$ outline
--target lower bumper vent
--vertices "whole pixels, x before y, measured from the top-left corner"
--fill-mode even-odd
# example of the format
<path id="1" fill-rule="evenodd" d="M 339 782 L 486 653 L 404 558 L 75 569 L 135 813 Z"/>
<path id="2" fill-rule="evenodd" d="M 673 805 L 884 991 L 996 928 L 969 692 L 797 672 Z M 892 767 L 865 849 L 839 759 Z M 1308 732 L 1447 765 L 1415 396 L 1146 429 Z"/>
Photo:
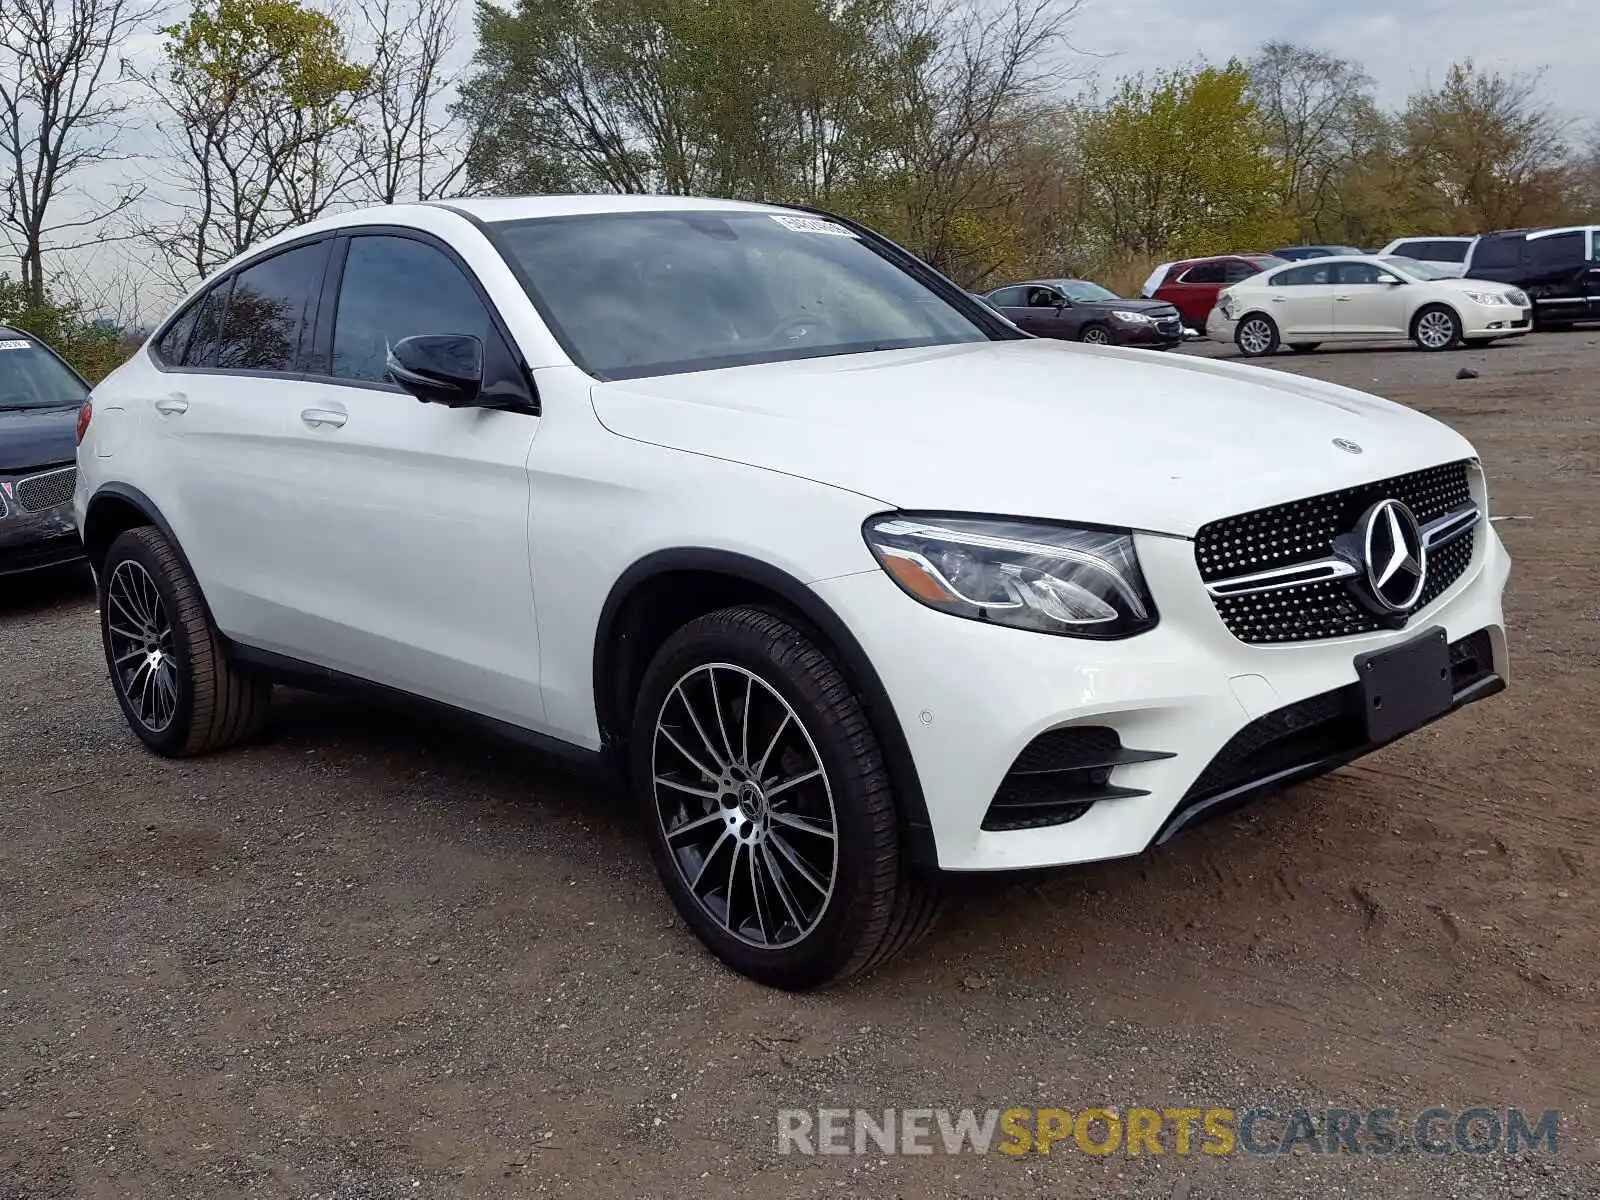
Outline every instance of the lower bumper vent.
<path id="1" fill-rule="evenodd" d="M 1168 753 L 1124 748 L 1115 729 L 1098 726 L 1070 726 L 1042 733 L 1024 748 L 1001 783 L 980 827 L 987 831 L 1007 831 L 1040 828 L 1064 824 L 1080 818 L 1098 801 L 1147 795 L 1146 791 L 1112 785 L 1110 776 L 1116 767 L 1173 757 Z"/>

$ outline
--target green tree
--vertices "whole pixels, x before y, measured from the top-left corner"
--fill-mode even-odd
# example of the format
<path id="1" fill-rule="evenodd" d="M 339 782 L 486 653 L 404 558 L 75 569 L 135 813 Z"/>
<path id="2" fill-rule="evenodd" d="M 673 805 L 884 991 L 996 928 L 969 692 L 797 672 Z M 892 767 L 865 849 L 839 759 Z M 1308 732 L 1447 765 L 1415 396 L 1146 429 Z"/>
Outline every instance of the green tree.
<path id="1" fill-rule="evenodd" d="M 468 176 L 475 187 L 501 191 L 589 190 L 713 194 L 752 198 L 827 196 L 871 152 L 878 111 L 872 92 L 885 0 L 519 0 L 514 10 L 479 0 L 477 70 L 463 89 L 461 108 L 477 131 Z"/>
<path id="2" fill-rule="evenodd" d="M 1442 85 L 1412 95 L 1400 119 L 1407 206 L 1417 231 L 1444 233 L 1478 233 L 1494 229 L 1557 222 L 1567 218 L 1573 165 L 1568 140 L 1572 128 L 1540 94 L 1538 75 L 1509 75 L 1482 69 L 1469 60 L 1451 66 Z"/>
<path id="3" fill-rule="evenodd" d="M 1219 252 L 1256 247 L 1293 233 L 1293 218 L 1283 212 L 1284 166 L 1272 152 L 1256 103 L 1249 94 L 1250 75 L 1243 63 L 1232 61 L 1224 67 L 1205 66 L 1125 79 L 1108 101 L 1083 113 L 1079 135 L 1088 226 L 1110 251 L 1158 257 Z"/>
<path id="4" fill-rule="evenodd" d="M 175 278 L 187 283 L 261 239 L 321 214 L 363 173 L 364 161 L 354 114 L 369 85 L 369 69 L 349 60 L 343 34 L 331 18 L 291 0 L 198 0 L 184 22 L 164 27 L 164 65 L 154 82 L 159 100 L 173 115 L 174 194 L 181 196 L 175 219 L 149 229 L 148 236 L 165 253 Z"/>
<path id="5" fill-rule="evenodd" d="M 80 303 L 55 300 L 47 289 L 39 296 L 30 281 L 15 280 L 8 274 L 0 272 L 0 323 L 22 330 L 47 343 L 93 384 L 97 382 L 127 358 L 129 350 L 121 333 L 115 326 L 87 318 Z"/>

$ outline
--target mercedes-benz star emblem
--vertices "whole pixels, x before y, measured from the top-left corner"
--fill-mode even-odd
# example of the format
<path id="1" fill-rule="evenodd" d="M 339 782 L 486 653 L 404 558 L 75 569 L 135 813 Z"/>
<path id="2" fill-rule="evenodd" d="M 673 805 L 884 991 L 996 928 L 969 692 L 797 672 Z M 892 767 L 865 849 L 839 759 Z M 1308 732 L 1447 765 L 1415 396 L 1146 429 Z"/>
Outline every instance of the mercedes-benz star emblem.
<path id="1" fill-rule="evenodd" d="M 1367 583 L 1375 600 L 1392 613 L 1406 613 L 1416 605 L 1423 591 L 1426 575 L 1426 554 L 1419 525 L 1413 513 L 1404 503 L 1394 499 L 1386 499 L 1374 505 L 1363 517 L 1360 528 Z"/>
<path id="2" fill-rule="evenodd" d="M 1358 444 L 1345 438 L 1334 438 L 1332 444 L 1337 448 L 1351 454 L 1359 454 L 1363 452 L 1363 448 Z"/>

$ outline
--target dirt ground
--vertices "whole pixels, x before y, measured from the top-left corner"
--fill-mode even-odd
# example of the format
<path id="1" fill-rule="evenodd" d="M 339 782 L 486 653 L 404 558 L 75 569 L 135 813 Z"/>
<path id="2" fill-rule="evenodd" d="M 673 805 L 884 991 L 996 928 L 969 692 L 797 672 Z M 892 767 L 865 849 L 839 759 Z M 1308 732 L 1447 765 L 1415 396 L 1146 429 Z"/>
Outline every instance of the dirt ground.
<path id="1" fill-rule="evenodd" d="M 1600 885 L 1600 779 L 1600 333 L 1581 331 L 1452 355 L 1367 349 L 1274 360 L 1271 365 L 1383 393 L 1446 420 L 1475 440 L 1490 473 L 1493 506 L 1516 564 L 1509 596 L 1512 689 L 1354 766 L 1184 835 L 1152 855 L 1019 882 L 963 886 L 933 938 L 880 973 L 838 991 L 796 998 L 750 985 L 711 961 L 672 914 L 624 805 L 529 755 L 337 700 L 280 692 L 268 740 L 246 751 L 175 764 L 145 754 L 124 729 L 103 674 L 91 594 L 82 579 L 0 587 L 0 658 L 7 682 L 0 746 L 0 1200 L 64 1197 L 513 1197 L 534 1195 L 764 1197 L 1600 1197 Z M 1092 1157 L 1065 1146 L 1047 1156 L 797 1157 L 775 1152 L 779 1108 L 1097 1106 L 1465 1108 L 1562 1109 L 1559 1155 Z"/>

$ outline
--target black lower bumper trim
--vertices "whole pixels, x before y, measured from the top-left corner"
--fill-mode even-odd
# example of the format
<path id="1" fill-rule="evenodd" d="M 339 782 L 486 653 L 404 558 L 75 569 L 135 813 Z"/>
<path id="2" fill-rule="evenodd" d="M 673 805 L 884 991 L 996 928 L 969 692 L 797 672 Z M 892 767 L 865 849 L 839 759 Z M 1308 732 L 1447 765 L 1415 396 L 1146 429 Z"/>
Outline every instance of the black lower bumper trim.
<path id="1" fill-rule="evenodd" d="M 1367 741 L 1349 712 L 1347 689 L 1339 689 L 1269 714 L 1248 726 L 1210 764 L 1150 842 L 1151 847 L 1164 843 L 1179 831 L 1237 807 L 1262 794 L 1323 775 L 1368 754 L 1389 743 Z M 1479 633 L 1451 647 L 1463 680 L 1444 715 L 1505 690 L 1505 682 L 1488 664 L 1487 633 Z M 1228 761 L 1234 745 L 1261 727 L 1269 730 L 1269 740 L 1249 750 L 1239 763 Z M 1313 719 L 1296 721 L 1298 710 L 1310 710 Z M 1253 763 L 1261 765 L 1259 771 L 1239 770 Z"/>

